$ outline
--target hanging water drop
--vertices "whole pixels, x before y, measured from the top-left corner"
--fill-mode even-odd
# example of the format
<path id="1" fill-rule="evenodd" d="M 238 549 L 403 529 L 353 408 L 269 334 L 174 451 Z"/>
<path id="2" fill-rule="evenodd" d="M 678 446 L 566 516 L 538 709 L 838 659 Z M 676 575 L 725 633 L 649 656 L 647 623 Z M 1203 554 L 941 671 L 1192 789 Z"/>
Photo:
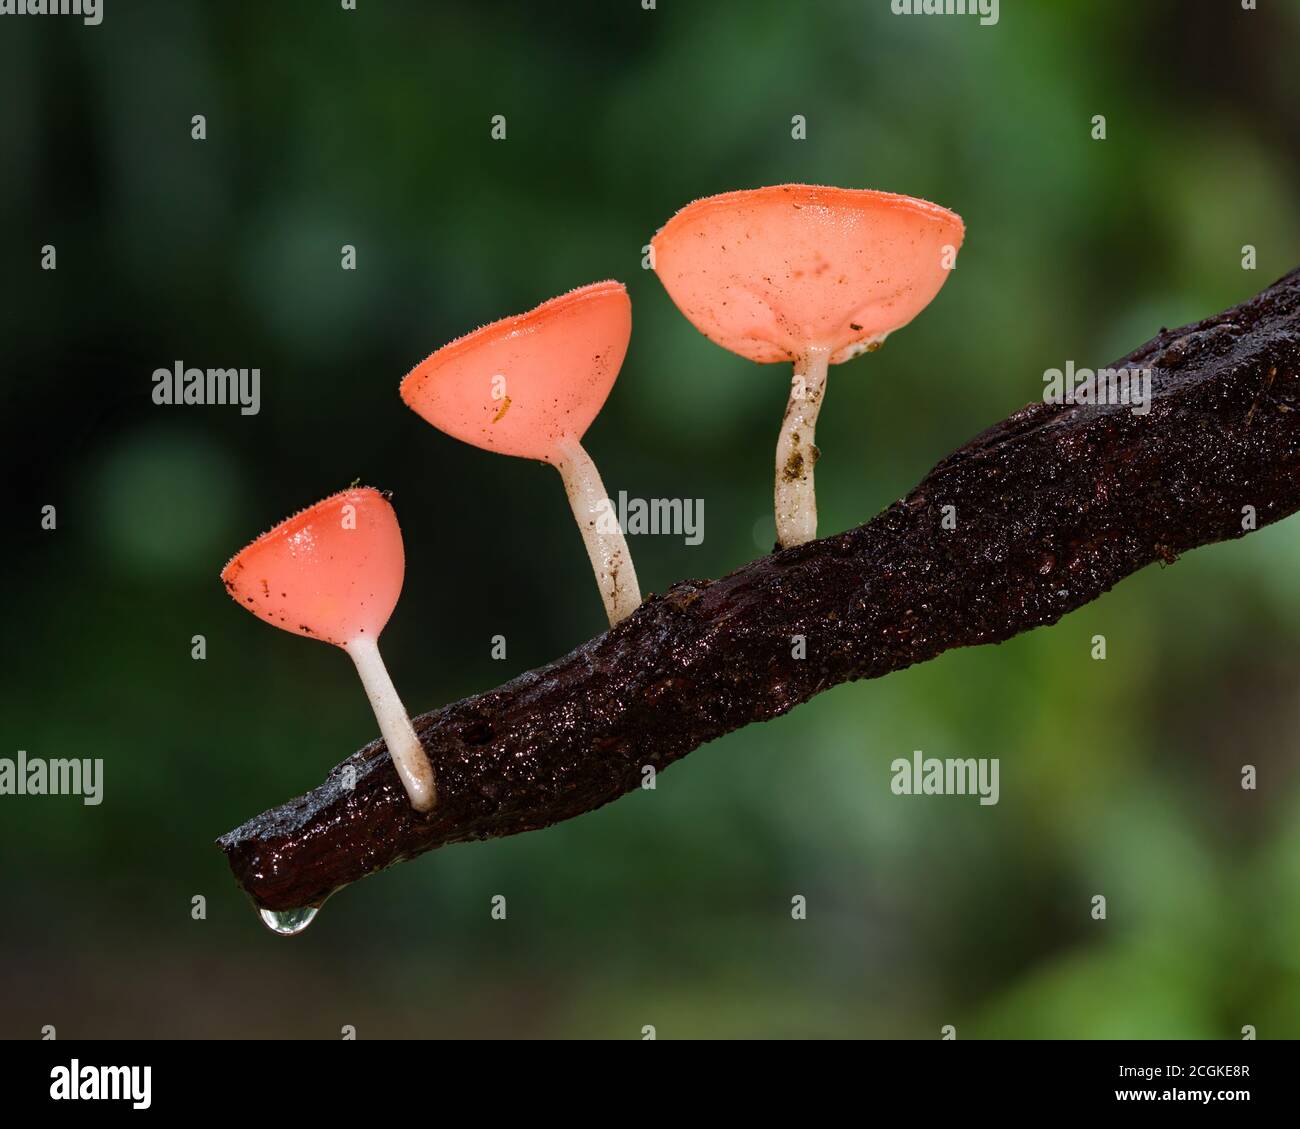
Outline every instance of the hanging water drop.
<path id="1" fill-rule="evenodd" d="M 295 936 L 305 931 L 316 917 L 319 911 L 319 905 L 281 911 L 259 908 L 258 912 L 261 919 L 268 929 L 280 936 Z"/>

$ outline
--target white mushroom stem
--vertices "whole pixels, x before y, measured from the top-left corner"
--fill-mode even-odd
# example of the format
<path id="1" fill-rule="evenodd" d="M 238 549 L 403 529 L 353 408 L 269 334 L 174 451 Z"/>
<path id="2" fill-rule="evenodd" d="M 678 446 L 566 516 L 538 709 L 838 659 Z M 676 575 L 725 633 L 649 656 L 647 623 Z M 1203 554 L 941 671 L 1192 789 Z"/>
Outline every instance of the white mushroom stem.
<path id="1" fill-rule="evenodd" d="M 805 543 L 816 538 L 817 518 L 814 478 L 814 467 L 819 455 L 815 442 L 815 426 L 825 392 L 830 350 L 826 348 L 811 348 L 795 362 L 790 394 L 776 450 L 774 504 L 778 544 L 784 548 Z"/>
<path id="2" fill-rule="evenodd" d="M 569 440 L 559 447 L 560 458 L 556 465 L 562 477 L 571 508 L 582 535 L 611 627 L 630 615 L 641 603 L 639 584 L 616 509 L 608 495 L 595 465 L 577 440 Z"/>
<path id="3" fill-rule="evenodd" d="M 346 645 L 345 649 L 353 660 L 361 679 L 395 768 L 414 809 L 426 813 L 434 807 L 436 799 L 434 771 L 404 708 L 380 655 L 376 640 L 368 637 L 359 637 Z"/>

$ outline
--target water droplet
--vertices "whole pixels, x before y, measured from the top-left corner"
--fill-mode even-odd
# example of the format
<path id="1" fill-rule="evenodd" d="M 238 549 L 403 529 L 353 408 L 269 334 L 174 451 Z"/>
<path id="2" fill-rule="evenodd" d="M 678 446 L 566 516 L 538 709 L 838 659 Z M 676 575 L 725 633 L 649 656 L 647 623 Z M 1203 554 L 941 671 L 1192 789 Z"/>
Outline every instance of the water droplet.
<path id="1" fill-rule="evenodd" d="M 302 933 L 309 927 L 319 912 L 319 905 L 280 911 L 261 908 L 257 911 L 264 924 L 273 932 L 282 936 L 294 936 Z"/>

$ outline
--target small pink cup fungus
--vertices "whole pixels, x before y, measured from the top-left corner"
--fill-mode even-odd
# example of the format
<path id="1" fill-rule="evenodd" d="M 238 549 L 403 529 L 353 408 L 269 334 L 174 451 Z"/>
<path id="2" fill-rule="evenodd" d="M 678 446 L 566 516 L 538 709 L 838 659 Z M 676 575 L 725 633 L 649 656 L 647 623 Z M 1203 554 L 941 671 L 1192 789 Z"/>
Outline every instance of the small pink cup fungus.
<path id="1" fill-rule="evenodd" d="M 690 321 L 716 344 L 758 363 L 794 362 L 794 379 L 776 451 L 775 512 L 778 540 L 784 548 L 816 537 L 815 426 L 824 395 L 828 367 L 878 347 L 891 332 L 907 324 L 934 298 L 946 279 L 964 235 L 962 219 L 951 211 L 918 199 L 882 192 L 794 184 L 732 192 L 698 200 L 677 212 L 652 239 L 655 269 L 671 298 Z"/>
<path id="2" fill-rule="evenodd" d="M 596 467 L 579 443 L 605 402 L 623 363 L 631 333 L 631 304 L 623 284 L 607 280 L 582 287 L 548 301 L 526 313 L 498 320 L 446 345 L 419 364 L 403 380 L 399 391 L 405 403 L 434 427 L 465 442 L 490 451 L 543 461 L 558 468 L 594 572 L 611 626 L 638 608 L 642 597 L 626 542 Z"/>
<path id="3" fill-rule="evenodd" d="M 414 809 L 425 813 L 436 804 L 434 772 L 380 657 L 377 642 L 399 598 L 404 576 L 404 553 L 400 529 L 393 508 L 383 494 L 372 488 L 354 488 L 337 493 L 284 521 L 246 547 L 229 562 L 220 575 L 230 596 L 258 617 L 286 631 L 331 643 L 344 649 L 355 663 L 393 762 Z"/>

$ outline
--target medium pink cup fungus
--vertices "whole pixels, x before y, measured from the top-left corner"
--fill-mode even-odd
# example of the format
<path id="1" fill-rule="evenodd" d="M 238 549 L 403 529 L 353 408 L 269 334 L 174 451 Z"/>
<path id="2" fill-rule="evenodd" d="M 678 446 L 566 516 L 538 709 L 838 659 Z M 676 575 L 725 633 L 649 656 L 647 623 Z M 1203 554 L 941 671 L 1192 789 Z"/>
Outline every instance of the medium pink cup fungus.
<path id="1" fill-rule="evenodd" d="M 891 332 L 907 324 L 934 298 L 946 279 L 964 235 L 962 219 L 951 211 L 915 198 L 876 191 L 800 185 L 785 185 L 722 194 L 698 200 L 677 212 L 652 239 L 655 269 L 672 299 L 691 322 L 715 343 L 757 363 L 794 362 L 794 379 L 776 451 L 775 512 L 778 541 L 784 548 L 816 537 L 815 426 L 824 395 L 828 367 L 878 347 Z"/>
<path id="2" fill-rule="evenodd" d="M 626 542 L 596 467 L 579 442 L 605 402 L 623 363 L 631 333 L 631 304 L 623 284 L 607 280 L 582 287 L 548 301 L 526 313 L 493 322 L 444 346 L 414 368 L 404 379 L 399 390 L 405 403 L 434 427 L 465 442 L 490 451 L 548 462 L 558 469 L 588 553 L 611 626 L 628 616 L 641 602 L 640 589 Z"/>
<path id="3" fill-rule="evenodd" d="M 230 596 L 258 617 L 282 629 L 339 646 L 349 654 L 357 668 L 393 762 L 414 809 L 424 812 L 434 807 L 436 796 L 434 772 L 381 659 L 377 643 L 400 595 L 404 574 L 404 553 L 400 529 L 393 508 L 383 494 L 371 488 L 354 488 L 337 493 L 284 521 L 246 547 L 229 562 L 220 576 Z"/>

